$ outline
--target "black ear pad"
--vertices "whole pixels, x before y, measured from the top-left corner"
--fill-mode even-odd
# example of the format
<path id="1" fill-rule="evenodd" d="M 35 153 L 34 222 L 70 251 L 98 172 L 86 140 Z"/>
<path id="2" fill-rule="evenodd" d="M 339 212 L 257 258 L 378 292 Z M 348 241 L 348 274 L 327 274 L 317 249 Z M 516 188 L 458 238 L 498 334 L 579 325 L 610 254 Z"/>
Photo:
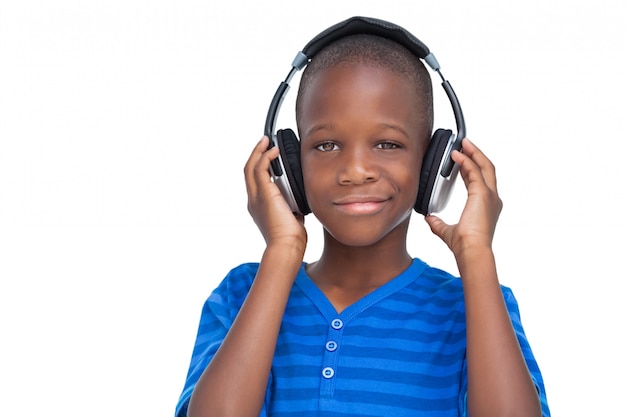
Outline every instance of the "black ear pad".
<path id="1" fill-rule="evenodd" d="M 288 181 L 296 203 L 302 215 L 309 214 L 311 211 L 306 200 L 300 157 L 300 143 L 294 131 L 290 129 L 278 130 L 276 136 L 278 145 Z"/>
<path id="2" fill-rule="evenodd" d="M 437 129 L 431 139 L 423 159 L 420 175 L 418 192 L 415 206 L 414 207 L 417 212 L 424 215 L 428 214 L 428 207 L 432 198 L 433 189 L 439 170 L 447 145 L 452 134 L 452 130 L 441 129 Z"/>

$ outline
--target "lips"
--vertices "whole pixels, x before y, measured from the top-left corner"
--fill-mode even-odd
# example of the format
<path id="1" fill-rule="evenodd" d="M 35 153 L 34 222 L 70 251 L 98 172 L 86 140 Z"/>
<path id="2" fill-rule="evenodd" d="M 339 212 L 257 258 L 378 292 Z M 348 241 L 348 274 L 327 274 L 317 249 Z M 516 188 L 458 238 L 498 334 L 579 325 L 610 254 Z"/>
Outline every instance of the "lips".
<path id="1" fill-rule="evenodd" d="M 336 200 L 332 203 L 341 211 L 349 214 L 358 215 L 374 214 L 382 210 L 390 199 L 389 197 L 376 196 L 372 195 L 350 195 Z"/>

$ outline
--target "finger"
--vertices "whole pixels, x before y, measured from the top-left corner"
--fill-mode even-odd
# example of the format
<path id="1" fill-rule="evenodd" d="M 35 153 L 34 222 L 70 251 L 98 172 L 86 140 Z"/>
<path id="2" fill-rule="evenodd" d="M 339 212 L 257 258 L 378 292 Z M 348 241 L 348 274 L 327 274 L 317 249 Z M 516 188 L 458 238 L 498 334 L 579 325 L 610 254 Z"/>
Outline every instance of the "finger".
<path id="1" fill-rule="evenodd" d="M 460 171 L 469 195 L 482 195 L 483 201 L 499 213 L 502 207 L 502 202 L 498 195 L 495 168 L 489 159 L 474 144 L 467 140 L 463 140 L 463 154 L 457 152 L 453 153 L 453 159 L 460 164 Z"/>
<path id="2" fill-rule="evenodd" d="M 468 139 L 464 139 L 462 143 L 463 153 L 469 156 L 473 162 L 477 165 L 486 184 L 490 189 L 495 191 L 497 188 L 497 181 L 496 177 L 495 166 L 489 158 L 472 142 Z"/>
<path id="3" fill-rule="evenodd" d="M 476 163 L 471 159 L 470 155 L 465 154 L 458 151 L 453 151 L 451 156 L 454 161 L 459 167 L 460 173 L 465 185 L 466 189 L 469 189 L 471 182 L 481 184 L 486 187 L 486 184 L 480 169 Z"/>
<path id="4" fill-rule="evenodd" d="M 244 167 L 244 174 L 247 176 L 252 174 L 253 170 L 261 156 L 263 152 L 267 147 L 269 139 L 267 136 L 263 136 L 255 146 L 252 151 Z"/>
<path id="5" fill-rule="evenodd" d="M 270 182 L 270 165 L 272 160 L 276 159 L 279 155 L 279 148 L 277 147 L 270 148 L 272 149 L 262 151 L 255 166 L 253 168 L 254 178 L 259 186 Z"/>
<path id="6" fill-rule="evenodd" d="M 267 141 L 267 137 L 263 136 L 255 146 L 252 151 L 249 157 L 244 166 L 244 175 L 246 187 L 248 195 L 254 195 L 256 192 L 256 184 L 254 180 L 254 168 L 258 162 L 262 153 L 263 146 Z"/>
<path id="7" fill-rule="evenodd" d="M 258 182 L 257 168 L 263 159 L 264 155 L 269 154 L 269 158 L 266 157 L 267 161 L 264 169 L 266 172 L 269 168 L 269 161 L 277 156 L 277 151 L 272 148 L 271 152 L 267 151 L 267 147 L 269 143 L 269 139 L 267 136 L 263 136 L 260 141 L 256 144 L 249 157 L 244 167 L 244 175 L 248 194 L 253 194 L 257 192 Z"/>

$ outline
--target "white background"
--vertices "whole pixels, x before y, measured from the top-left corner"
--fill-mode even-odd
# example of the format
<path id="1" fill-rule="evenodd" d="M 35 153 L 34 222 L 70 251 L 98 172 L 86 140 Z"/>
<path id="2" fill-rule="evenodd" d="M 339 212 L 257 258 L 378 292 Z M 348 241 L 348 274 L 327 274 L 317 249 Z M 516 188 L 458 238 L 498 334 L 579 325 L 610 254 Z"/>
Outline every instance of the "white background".
<path id="1" fill-rule="evenodd" d="M 73 1 L 0 1 L 0 416 L 172 416 L 186 374 L 202 304 L 215 285 L 237 263 L 259 260 L 264 243 L 247 213 L 242 166 L 260 136 L 269 101 L 297 51 L 319 31 L 354 14 L 380 17 L 406 27 L 432 49 L 460 98 L 468 124 L 468 134 L 496 163 L 504 209 L 494 243 L 501 281 L 516 291 L 524 325 L 544 375 L 553 416 L 622 416 L 625 366 L 623 328 L 624 171 L 624 12 L 619 2 L 543 1 L 515 2 L 481 1 L 239 1 L 145 0 Z M 409 237 L 412 255 L 455 273 L 454 260 L 443 244 L 427 230 L 421 216 L 415 215 Z M 437 127 L 454 127 L 443 91 L 436 84 Z M 309 215 L 310 248 L 306 260 L 314 260 L 320 250 L 320 228 Z M 460 182 L 444 219 L 456 221 L 464 196 Z M 286 103 L 280 127 L 296 127 Z"/>

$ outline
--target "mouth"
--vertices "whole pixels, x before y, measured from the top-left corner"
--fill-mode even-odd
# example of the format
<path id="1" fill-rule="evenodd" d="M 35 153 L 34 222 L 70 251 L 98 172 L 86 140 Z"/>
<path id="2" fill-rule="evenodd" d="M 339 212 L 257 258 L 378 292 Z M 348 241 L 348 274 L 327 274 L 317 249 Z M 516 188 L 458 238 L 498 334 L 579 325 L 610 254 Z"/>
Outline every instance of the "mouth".
<path id="1" fill-rule="evenodd" d="M 379 213 L 390 200 L 390 198 L 377 196 L 357 195 L 352 195 L 335 200 L 333 203 L 339 210 L 347 214 L 356 215 L 364 215 Z"/>

